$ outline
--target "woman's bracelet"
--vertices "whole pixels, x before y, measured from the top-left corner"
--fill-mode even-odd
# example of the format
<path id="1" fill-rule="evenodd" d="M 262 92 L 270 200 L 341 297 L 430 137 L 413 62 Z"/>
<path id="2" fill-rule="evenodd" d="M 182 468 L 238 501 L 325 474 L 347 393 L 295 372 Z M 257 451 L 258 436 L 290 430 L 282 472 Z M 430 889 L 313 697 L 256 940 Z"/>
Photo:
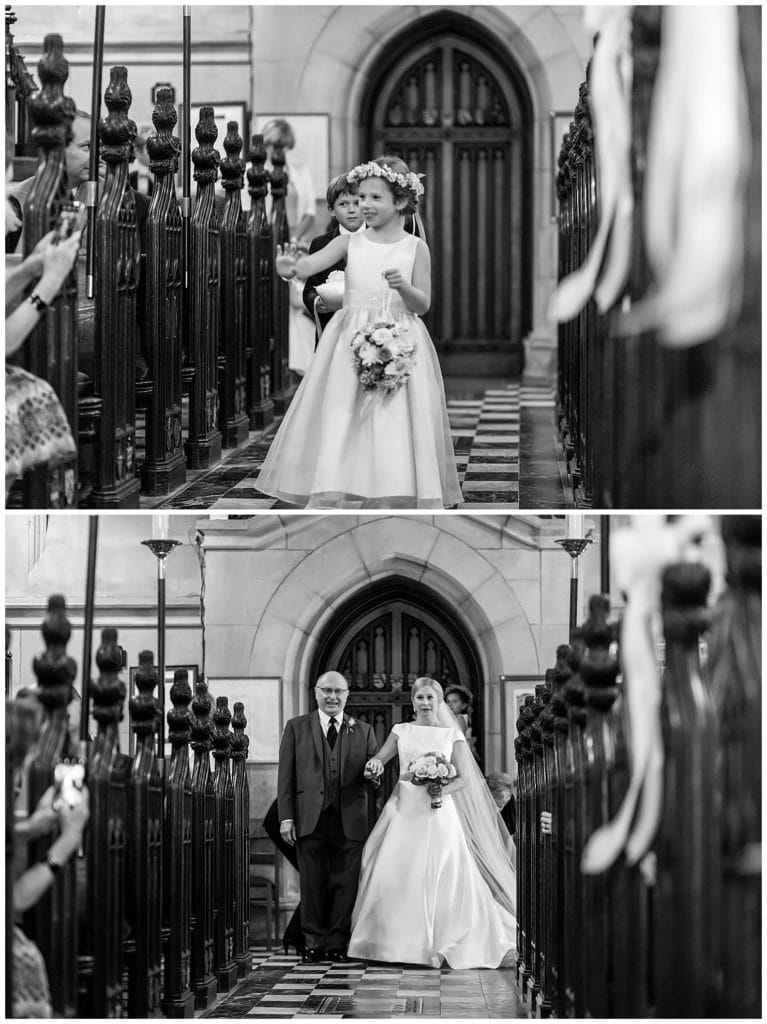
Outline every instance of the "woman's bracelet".
<path id="1" fill-rule="evenodd" d="M 48 854 L 42 861 L 49 869 L 54 877 L 59 873 L 63 865 L 54 859 Z"/>
<path id="2" fill-rule="evenodd" d="M 35 292 L 34 292 L 29 295 L 27 300 L 36 310 L 41 315 L 48 307 L 48 303 Z"/>

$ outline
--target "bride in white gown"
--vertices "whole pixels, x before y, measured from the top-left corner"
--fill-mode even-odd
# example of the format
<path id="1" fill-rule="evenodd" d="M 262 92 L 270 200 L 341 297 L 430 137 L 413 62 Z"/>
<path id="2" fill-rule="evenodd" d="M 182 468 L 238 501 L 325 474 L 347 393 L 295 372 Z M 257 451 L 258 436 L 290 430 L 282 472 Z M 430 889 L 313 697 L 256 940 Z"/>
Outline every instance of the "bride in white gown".
<path id="1" fill-rule="evenodd" d="M 364 848 L 358 894 L 353 913 L 349 957 L 359 959 L 441 966 L 444 960 L 454 969 L 498 967 L 515 944 L 516 924 L 514 916 L 515 877 L 510 855 L 509 836 L 483 778 L 467 748 L 463 732 L 444 702 L 440 684 L 426 676 L 414 682 L 410 695 L 417 715 L 414 723 L 395 725 L 377 756 L 367 764 L 376 773 L 397 753 L 402 774 L 412 760 L 428 752 L 441 752 L 455 765 L 458 777 L 444 787 L 442 807 L 432 810 L 428 788 L 400 778 Z"/>

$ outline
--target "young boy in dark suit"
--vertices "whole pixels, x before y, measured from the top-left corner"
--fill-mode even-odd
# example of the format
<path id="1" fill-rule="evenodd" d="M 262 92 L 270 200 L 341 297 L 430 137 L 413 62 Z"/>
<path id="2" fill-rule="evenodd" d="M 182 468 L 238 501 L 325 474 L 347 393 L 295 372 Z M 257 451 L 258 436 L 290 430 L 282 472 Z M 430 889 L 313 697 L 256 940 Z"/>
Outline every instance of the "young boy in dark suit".
<path id="1" fill-rule="evenodd" d="M 341 233 L 353 233 L 363 227 L 363 221 L 359 207 L 359 199 L 356 186 L 349 184 L 345 175 L 339 175 L 331 181 L 328 187 L 326 197 L 328 209 L 333 219 L 332 226 L 328 232 L 313 239 L 310 244 L 309 252 L 313 253 L 325 247 L 330 241 Z M 317 285 L 324 283 L 332 271 L 345 270 L 345 261 L 342 260 L 330 268 L 308 278 L 305 283 L 303 294 L 304 305 L 314 320 L 315 312 L 315 300 L 317 300 L 317 316 L 322 329 L 327 325 L 335 310 L 326 306 L 319 297 L 316 290 Z M 315 338 L 315 349 L 319 340 L 319 333 Z"/>

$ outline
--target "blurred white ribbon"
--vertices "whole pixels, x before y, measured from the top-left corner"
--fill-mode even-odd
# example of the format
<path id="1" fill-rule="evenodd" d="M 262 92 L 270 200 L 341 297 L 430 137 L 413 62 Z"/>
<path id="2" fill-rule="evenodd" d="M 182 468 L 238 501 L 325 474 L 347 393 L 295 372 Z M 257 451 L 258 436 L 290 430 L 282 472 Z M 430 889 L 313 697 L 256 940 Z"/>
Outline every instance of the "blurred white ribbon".
<path id="1" fill-rule="evenodd" d="M 631 6 L 588 6 L 584 13 L 584 27 L 590 35 L 598 34 L 591 65 L 589 98 L 594 136 L 600 197 L 600 217 L 598 229 L 583 265 L 560 282 L 549 305 L 549 315 L 555 322 L 564 322 L 576 316 L 593 295 L 601 313 L 609 309 L 621 295 L 630 269 L 633 207 L 633 189 L 631 171 L 631 96 L 633 67 L 631 53 Z"/>
<path id="2" fill-rule="evenodd" d="M 712 522 L 709 516 L 689 515 L 667 525 L 660 515 L 633 516 L 633 527 L 615 533 L 612 543 L 618 588 L 628 596 L 621 626 L 620 650 L 627 707 L 631 766 L 630 782 L 622 804 L 613 820 L 599 828 L 589 839 L 582 854 L 581 869 L 584 874 L 596 874 L 607 870 L 625 849 L 628 864 L 636 864 L 649 849 L 656 833 L 662 811 L 664 753 L 661 730 L 661 682 L 656 659 L 656 643 L 662 634 L 660 602 L 663 570 L 698 551 L 696 542 L 713 530 Z"/>
<path id="3" fill-rule="evenodd" d="M 738 7 L 720 6 L 668 6 L 663 8 L 660 62 L 653 92 L 643 204 L 643 219 L 647 254 L 656 284 L 620 321 L 621 334 L 657 330 L 661 341 L 677 348 L 697 344 L 719 333 L 739 310 L 742 298 L 744 250 L 744 191 L 750 164 L 751 148 L 745 80 L 739 46 Z"/>

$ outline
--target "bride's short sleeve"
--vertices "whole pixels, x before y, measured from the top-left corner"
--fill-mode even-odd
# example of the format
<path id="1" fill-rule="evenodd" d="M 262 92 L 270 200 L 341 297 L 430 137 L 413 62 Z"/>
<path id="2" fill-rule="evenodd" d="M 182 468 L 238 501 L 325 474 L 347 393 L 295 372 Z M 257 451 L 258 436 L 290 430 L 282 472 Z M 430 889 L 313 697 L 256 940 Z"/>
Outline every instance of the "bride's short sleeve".
<path id="1" fill-rule="evenodd" d="M 451 727 L 451 731 L 453 742 L 466 742 L 466 737 L 460 728 Z"/>
<path id="2" fill-rule="evenodd" d="M 391 731 L 394 735 L 398 737 L 401 735 L 404 723 L 398 723 L 393 725 L 392 726 Z"/>

